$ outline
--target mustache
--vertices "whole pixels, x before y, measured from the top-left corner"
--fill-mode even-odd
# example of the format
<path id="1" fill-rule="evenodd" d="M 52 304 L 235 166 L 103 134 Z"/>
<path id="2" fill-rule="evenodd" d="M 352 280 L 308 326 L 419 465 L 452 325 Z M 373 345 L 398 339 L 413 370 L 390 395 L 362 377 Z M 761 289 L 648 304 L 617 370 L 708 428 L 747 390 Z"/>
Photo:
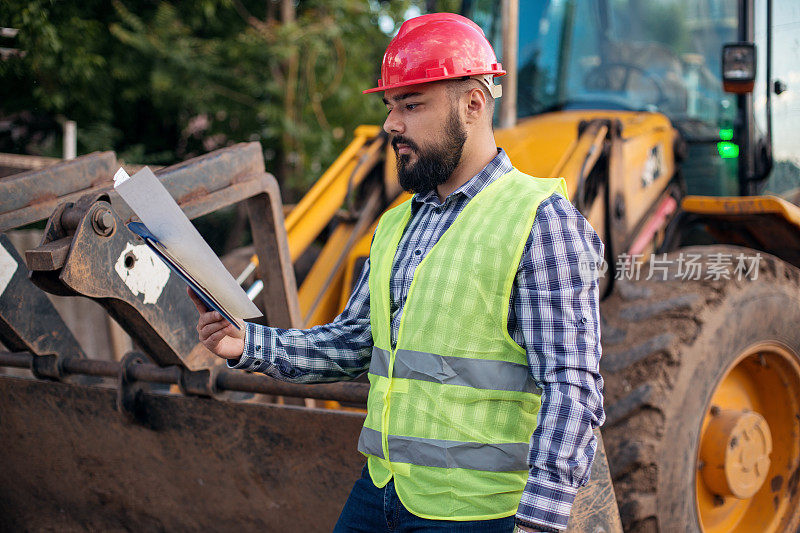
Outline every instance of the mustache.
<path id="1" fill-rule="evenodd" d="M 391 139 L 391 144 L 395 152 L 398 152 L 398 144 L 403 144 L 409 146 L 413 151 L 418 152 L 418 147 L 414 141 L 405 137 L 401 136 L 396 136 Z"/>

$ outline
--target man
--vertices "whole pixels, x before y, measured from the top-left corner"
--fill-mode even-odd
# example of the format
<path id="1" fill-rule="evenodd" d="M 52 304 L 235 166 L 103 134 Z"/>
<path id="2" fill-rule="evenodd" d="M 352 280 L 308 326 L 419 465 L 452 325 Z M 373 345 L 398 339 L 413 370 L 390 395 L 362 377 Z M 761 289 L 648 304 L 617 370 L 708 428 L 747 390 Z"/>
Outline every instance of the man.
<path id="1" fill-rule="evenodd" d="M 369 260 L 344 311 L 332 323 L 305 330 L 282 330 L 249 324 L 241 334 L 214 312 L 202 312 L 198 325 L 200 341 L 234 368 L 262 372 L 283 380 L 306 383 L 355 378 L 369 368 L 370 389 L 368 413 L 357 447 L 369 459 L 341 514 L 335 531 L 507 531 L 556 531 L 566 527 L 575 493 L 588 479 L 596 444 L 591 430 L 603 421 L 597 280 L 580 275 L 578 260 L 586 254 L 603 257 L 603 246 L 593 229 L 567 200 L 563 179 L 534 179 L 515 170 L 504 152 L 496 147 L 492 129 L 494 98 L 499 93 L 491 78 L 504 73 L 481 29 L 470 20 L 453 14 L 431 14 L 406 21 L 386 51 L 379 86 L 366 92 L 383 91 L 388 114 L 384 127 L 397 154 L 399 183 L 415 197 L 383 215 L 374 236 Z"/>

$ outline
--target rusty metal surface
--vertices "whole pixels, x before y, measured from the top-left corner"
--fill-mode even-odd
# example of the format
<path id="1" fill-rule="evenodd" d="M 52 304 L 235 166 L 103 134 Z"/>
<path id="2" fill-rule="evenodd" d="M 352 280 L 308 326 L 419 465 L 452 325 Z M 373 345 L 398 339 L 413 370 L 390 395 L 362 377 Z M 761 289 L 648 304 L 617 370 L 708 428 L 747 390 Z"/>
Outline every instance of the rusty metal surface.
<path id="1" fill-rule="evenodd" d="M 363 457 L 355 451 L 364 414 L 273 405 L 260 405 L 142 392 L 138 397 L 139 424 L 128 421 L 115 410 L 116 390 L 40 381 L 0 377 L 0 397 L 4 398 L 0 436 L 0 530 L 193 530 L 330 531 L 363 464 Z M 600 440 L 589 485 L 578 491 L 568 529 L 571 533 L 622 532 L 603 447 Z"/>
<path id="2" fill-rule="evenodd" d="M 275 380 L 266 376 L 254 374 L 249 374 L 239 371 L 230 371 L 224 370 L 216 376 L 216 386 L 221 390 L 258 393 L 301 398 L 312 398 L 337 401 L 363 405 L 365 409 L 369 386 L 365 383 L 350 382 L 310 385 L 298 385 Z"/>
<path id="3" fill-rule="evenodd" d="M 278 406 L 234 403 L 172 395 L 142 394 L 147 425 L 125 423 L 114 408 L 116 390 L 0 377 L 0 395 L 3 399 L 0 428 L 0 530 L 115 531 L 330 531 L 364 462 L 355 448 L 364 416 L 356 413 Z"/>
<path id="4" fill-rule="evenodd" d="M 94 191 L 72 203 L 60 205 L 50 218 L 42 245 L 26 252 L 32 280 L 42 289 L 60 295 L 78 295 L 97 300 L 143 350 L 160 365 L 183 364 L 194 370 L 219 364 L 215 357 L 198 344 L 196 330 L 197 312 L 185 293 L 185 285 L 171 272 L 156 301 L 144 303 L 144 294 L 134 292 L 115 269 L 131 246 L 143 245 L 141 240 L 129 231 L 124 224 L 132 215 L 126 205 L 111 192 L 107 194 Z M 241 201 L 247 201 L 256 252 L 263 260 L 259 265 L 265 286 L 260 303 L 270 325 L 281 327 L 300 326 L 300 321 L 294 273 L 289 260 L 279 189 L 274 177 L 264 172 L 263 157 L 257 142 L 229 147 L 160 171 L 159 176 L 191 219 Z M 125 266 L 130 270 L 138 268 L 135 257 L 131 266 Z"/>
<path id="5" fill-rule="evenodd" d="M 204 371 L 192 371 L 179 366 L 162 367 L 146 363 L 126 366 L 126 379 L 156 383 L 180 385 L 185 394 L 211 396 L 217 392 L 232 391 L 302 398 L 311 398 L 360 404 L 366 407 L 369 385 L 365 383 L 351 382 L 305 385 L 283 382 L 262 374 L 254 374 L 215 367 L 214 372 Z M 72 375 L 103 377 L 117 377 L 126 365 L 122 362 L 33 355 L 29 352 L 0 352 L 0 367 L 24 368 L 32 370 L 34 374 L 53 379 L 59 379 Z"/>
<path id="6" fill-rule="evenodd" d="M 74 202 L 84 195 L 105 193 L 110 195 L 112 203 L 126 222 L 132 214 L 127 206 L 113 190 L 113 174 L 120 165 L 113 151 L 92 153 L 46 167 L 17 174 L 0 180 L 0 232 L 48 218 L 59 203 Z M 155 172 L 179 205 L 226 187 L 248 177 L 266 173 L 259 143 L 240 143 Z M 195 213 L 190 219 L 211 212 L 213 208 L 201 213 Z"/>
<path id="7" fill-rule="evenodd" d="M 4 178 L 11 175 L 27 171 L 46 167 L 61 162 L 62 158 L 5 153 L 0 153 L 0 179 Z"/>
<path id="8" fill-rule="evenodd" d="M 265 175 L 263 192 L 248 199 L 246 205 L 256 254 L 259 259 L 256 269 L 264 285 L 260 298 L 261 308 L 265 316 L 263 323 L 282 328 L 301 328 L 302 324 L 294 270 L 289 251 L 288 239 L 283 216 L 282 206 L 278 184 L 271 175 Z"/>
<path id="9" fill-rule="evenodd" d="M 115 390 L 0 377 L 0 395 L 5 399 L 0 428 L 0 473 L 0 530 L 37 530 L 56 527 L 60 530 L 203 530 L 330 531 L 364 460 L 355 450 L 363 415 L 349 412 L 224 402 L 198 398 L 143 393 L 139 396 L 140 424 L 125 421 L 114 408 Z M 601 440 L 589 484 L 578 492 L 568 527 L 570 533 L 622 532 Z"/>
<path id="10" fill-rule="evenodd" d="M 207 203 L 202 209 L 187 209 L 187 204 L 200 200 L 209 195 L 241 182 L 250 180 L 257 176 L 267 175 L 259 142 L 238 144 L 218 150 L 154 172 L 161 182 L 176 201 L 184 210 L 191 220 L 220 208 L 232 204 L 241 199 Z M 116 212 L 126 223 L 134 216 L 127 204 L 111 189 L 106 191 Z"/>
<path id="11" fill-rule="evenodd" d="M 48 268 L 47 244 L 26 253 L 31 271 L 31 280 L 41 288 L 57 294 L 76 294 L 97 300 L 142 349 L 158 363 L 164 365 L 181 363 L 181 356 L 186 356 L 197 346 L 196 322 L 197 312 L 185 293 L 185 284 L 172 273 L 154 303 L 144 303 L 144 294 L 136 294 L 126 285 L 122 276 L 115 270 L 115 266 L 125 255 L 129 245 L 142 245 L 117 217 L 116 230 L 110 235 L 99 235 L 93 227 L 92 219 L 94 211 L 111 209 L 107 202 L 101 200 L 92 204 L 67 242 L 68 254 L 62 265 L 54 260 L 55 268 Z M 63 243 L 66 237 L 53 229 L 54 222 L 51 218 L 45 239 L 58 237 L 53 243 Z M 131 268 L 138 268 L 135 261 Z"/>
<path id="12" fill-rule="evenodd" d="M 591 477 L 589 483 L 578 491 L 573 506 L 567 530 L 568 533 L 621 533 L 623 530 L 616 499 L 610 475 L 607 458 L 600 431 L 595 428 L 594 433 L 598 440 L 598 444 L 591 472 Z"/>
<path id="13" fill-rule="evenodd" d="M 36 354 L 57 354 L 74 357 L 85 357 L 83 350 L 50 301 L 44 293 L 32 284 L 27 275 L 28 271 L 21 257 L 5 234 L 0 233 L 0 245 L 18 265 L 8 284 L 0 295 L 0 342 L 10 350 L 27 350 Z"/>
<path id="14" fill-rule="evenodd" d="M 59 203 L 77 200 L 81 196 L 88 193 L 103 190 L 112 184 L 113 175 L 118 165 L 114 152 L 97 152 L 47 167 L 18 174 L 0 180 L 0 231 L 5 231 L 45 219 L 50 216 Z"/>

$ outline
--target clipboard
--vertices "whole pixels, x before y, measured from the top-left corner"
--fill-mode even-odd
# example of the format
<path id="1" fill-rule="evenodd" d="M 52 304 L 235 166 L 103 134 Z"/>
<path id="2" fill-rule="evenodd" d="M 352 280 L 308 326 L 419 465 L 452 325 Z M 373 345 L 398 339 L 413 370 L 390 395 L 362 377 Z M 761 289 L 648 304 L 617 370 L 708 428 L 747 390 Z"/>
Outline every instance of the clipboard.
<path id="1" fill-rule="evenodd" d="M 167 249 L 148 229 L 142 222 L 130 222 L 126 225 L 130 231 L 142 238 L 145 243 L 170 269 L 173 272 L 179 276 L 203 302 L 208 309 L 217 312 L 238 330 L 243 328 L 234 317 L 201 285 L 180 264 L 175 258 L 170 255 Z"/>

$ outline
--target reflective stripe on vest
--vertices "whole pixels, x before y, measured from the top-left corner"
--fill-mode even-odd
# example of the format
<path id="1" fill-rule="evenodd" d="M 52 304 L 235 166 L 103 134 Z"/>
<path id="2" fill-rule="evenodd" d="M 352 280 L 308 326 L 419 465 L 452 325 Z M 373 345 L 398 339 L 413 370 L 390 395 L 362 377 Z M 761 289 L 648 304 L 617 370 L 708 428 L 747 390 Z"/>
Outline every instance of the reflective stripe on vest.
<path id="1" fill-rule="evenodd" d="M 529 450 L 529 443 L 512 443 L 490 444 L 429 439 L 388 435 L 389 459 L 394 462 L 411 463 L 422 466 L 445 468 L 454 468 L 498 472 L 526 470 L 529 468 L 527 458 Z M 363 426 L 358 443 L 358 450 L 363 453 L 372 455 L 384 459 L 380 432 Z"/>
<path id="2" fill-rule="evenodd" d="M 429 353 L 401 349 L 396 352 L 392 378 L 413 379 L 450 385 L 464 386 L 482 389 L 523 392 L 541 394 L 541 390 L 529 374 L 527 366 L 506 361 L 477 359 L 437 355 Z M 388 378 L 388 370 L 391 352 L 377 347 L 373 347 L 369 373 Z"/>

